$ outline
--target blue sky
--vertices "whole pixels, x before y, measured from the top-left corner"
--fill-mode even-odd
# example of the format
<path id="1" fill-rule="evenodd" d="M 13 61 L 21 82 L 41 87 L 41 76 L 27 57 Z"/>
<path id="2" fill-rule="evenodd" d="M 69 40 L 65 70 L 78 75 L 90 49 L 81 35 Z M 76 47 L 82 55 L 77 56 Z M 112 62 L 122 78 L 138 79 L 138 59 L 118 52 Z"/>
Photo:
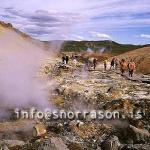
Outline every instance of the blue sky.
<path id="1" fill-rule="evenodd" d="M 150 43 L 150 0 L 22 0 L 5 0 L 0 2 L 0 20 L 12 23 L 14 27 L 15 27 L 35 38 L 48 41 L 51 40 L 101 40 L 111 40 L 122 43 L 145 44 Z"/>

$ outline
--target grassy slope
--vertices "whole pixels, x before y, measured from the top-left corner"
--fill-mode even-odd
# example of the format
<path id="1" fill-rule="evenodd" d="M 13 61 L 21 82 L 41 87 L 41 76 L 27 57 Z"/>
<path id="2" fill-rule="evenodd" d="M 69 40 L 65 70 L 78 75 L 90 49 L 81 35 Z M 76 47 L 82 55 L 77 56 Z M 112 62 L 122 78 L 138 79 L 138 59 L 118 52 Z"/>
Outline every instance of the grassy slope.
<path id="1" fill-rule="evenodd" d="M 103 47 L 105 47 L 105 52 L 112 53 L 110 54 L 117 55 L 122 54 L 122 53 L 133 50 L 144 47 L 146 45 L 138 45 L 124 44 L 120 44 L 115 42 L 105 41 L 79 41 L 81 42 L 77 41 L 68 41 L 64 42 L 63 46 L 62 51 L 72 51 L 77 52 L 82 51 L 86 51 L 89 46 L 92 50 L 97 51 L 99 51 L 97 50 Z"/>

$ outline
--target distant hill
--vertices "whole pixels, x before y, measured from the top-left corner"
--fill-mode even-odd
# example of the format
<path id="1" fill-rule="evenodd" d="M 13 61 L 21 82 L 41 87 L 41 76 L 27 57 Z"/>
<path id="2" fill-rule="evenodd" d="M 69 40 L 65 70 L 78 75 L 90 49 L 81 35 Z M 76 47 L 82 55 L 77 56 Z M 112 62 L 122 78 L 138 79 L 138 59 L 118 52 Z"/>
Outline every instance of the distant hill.
<path id="1" fill-rule="evenodd" d="M 150 76 L 150 46 L 146 47 L 134 50 L 130 52 L 127 52 L 116 57 L 121 59 L 124 58 L 128 60 L 133 59 L 137 66 L 137 72 L 139 72 L 145 74 L 149 74 Z"/>
<path id="2" fill-rule="evenodd" d="M 1 50 L 10 49 L 14 49 L 21 50 L 26 49 L 30 48 L 29 49 L 33 46 L 34 46 L 36 50 L 36 48 L 43 50 L 47 50 L 51 49 L 52 52 L 55 49 L 59 50 L 58 49 L 58 47 L 60 50 L 60 42 L 56 41 L 51 42 L 53 41 L 47 42 L 41 41 L 37 39 L 32 38 L 32 37 L 25 33 L 24 33 L 17 29 L 13 27 L 13 25 L 9 23 L 6 23 L 2 21 L 0 21 L 0 52 Z M 57 46 L 59 45 L 59 47 Z"/>
<path id="3" fill-rule="evenodd" d="M 110 53 L 114 55 L 117 55 L 130 51 L 140 48 L 148 46 L 150 46 L 150 45 L 140 45 L 124 44 L 120 44 L 113 41 L 109 41 L 108 40 L 104 41 L 65 41 L 62 48 L 62 51 L 72 51 L 74 52 L 89 51 L 87 50 L 92 51 L 97 51 L 101 52 Z"/>
<path id="4" fill-rule="evenodd" d="M 5 47 L 7 50 L 7 47 L 16 48 L 14 49 L 19 48 L 21 48 L 20 45 L 24 46 L 22 48 L 26 46 L 28 44 L 21 44 L 24 42 L 28 42 L 26 43 L 31 44 L 35 46 L 36 47 L 43 48 L 45 46 L 42 42 L 31 37 L 25 33 L 24 33 L 17 29 L 12 26 L 12 24 L 8 23 L 7 23 L 0 21 L 0 49 L 3 49 Z"/>

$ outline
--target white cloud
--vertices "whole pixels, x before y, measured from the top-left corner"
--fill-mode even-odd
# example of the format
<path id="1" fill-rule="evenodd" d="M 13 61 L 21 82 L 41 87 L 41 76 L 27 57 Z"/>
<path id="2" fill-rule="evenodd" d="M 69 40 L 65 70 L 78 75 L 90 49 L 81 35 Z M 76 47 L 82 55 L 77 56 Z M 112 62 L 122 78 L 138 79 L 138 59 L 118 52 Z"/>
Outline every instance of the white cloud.
<path id="1" fill-rule="evenodd" d="M 68 36 L 70 32 L 72 26 L 76 25 L 82 22 L 85 19 L 78 13 L 67 12 L 51 11 L 41 10 L 37 10 L 34 12 L 28 12 L 19 10 L 15 10 L 15 9 L 11 7 L 12 8 L 5 8 L 3 13 L 13 17 L 15 17 L 16 18 L 11 20 L 7 18 L 5 18 L 6 23 L 7 22 L 10 22 L 9 21 L 17 28 L 35 38 L 38 38 L 42 40 L 46 40 L 49 38 L 49 40 L 58 39 L 62 39 L 63 37 L 60 35 L 64 35 Z M 80 38 L 81 40 L 81 37 L 75 37 L 78 39 Z M 66 41 L 66 37 L 64 37 L 64 41 L 65 39 Z M 44 38 L 45 35 L 45 39 Z"/>
<path id="2" fill-rule="evenodd" d="M 146 34 L 141 34 L 140 37 L 143 38 L 150 39 L 150 35 Z"/>
<path id="3" fill-rule="evenodd" d="M 108 34 L 95 32 L 91 31 L 93 32 L 90 32 L 90 33 L 93 38 L 100 39 L 111 39 L 111 38 Z"/>
<path id="4" fill-rule="evenodd" d="M 50 0 L 45 0 L 43 3 L 43 0 L 28 0 L 24 1 L 16 0 L 6 0 L 1 2 L 0 13 L 0 20 L 12 23 L 17 27 L 23 31 L 30 31 L 35 36 L 40 39 L 45 37 L 50 40 L 54 38 L 63 38 L 59 36 L 67 34 L 67 38 L 73 38 L 81 41 L 83 37 L 85 41 L 86 40 L 100 40 L 105 39 L 124 38 L 126 33 L 131 34 L 127 38 L 133 37 L 133 34 L 139 35 L 139 31 L 137 34 L 137 30 L 141 29 L 146 28 L 147 34 L 149 34 L 150 22 L 150 0 L 91 0 L 78 0 L 74 1 L 70 0 L 56 0 L 58 1 Z M 89 31 L 98 31 L 95 33 L 89 35 Z M 123 36 L 118 34 L 118 30 L 122 32 Z M 148 37 L 144 35 L 142 35 L 143 39 Z M 42 31 L 45 33 L 47 32 L 49 34 L 43 34 L 42 36 Z M 77 35 L 76 37 L 72 37 L 73 35 Z M 134 39 L 138 40 L 137 38 Z"/>
<path id="5" fill-rule="evenodd" d="M 79 41 L 86 40 L 83 36 L 77 35 L 73 35 L 72 38 L 73 36 L 73 40 Z"/>

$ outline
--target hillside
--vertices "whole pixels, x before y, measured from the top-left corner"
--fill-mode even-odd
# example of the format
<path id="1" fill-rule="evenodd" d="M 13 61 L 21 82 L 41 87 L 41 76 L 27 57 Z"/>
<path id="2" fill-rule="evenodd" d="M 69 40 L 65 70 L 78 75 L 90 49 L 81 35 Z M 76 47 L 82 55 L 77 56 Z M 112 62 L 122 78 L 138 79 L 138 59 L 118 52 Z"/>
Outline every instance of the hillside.
<path id="1" fill-rule="evenodd" d="M 114 55 L 118 55 L 123 53 L 129 51 L 139 48 L 145 47 L 147 45 L 138 45 L 124 44 L 120 44 L 113 41 L 66 41 L 63 46 L 62 51 L 73 51 L 77 52 L 82 51 L 87 51 L 88 49 L 91 50 L 95 51 L 104 52 L 110 53 Z"/>
<path id="2" fill-rule="evenodd" d="M 137 68 L 137 72 L 139 72 L 145 74 L 150 74 L 150 46 L 149 46 L 147 47 L 146 47 L 134 50 L 130 52 L 125 53 L 118 56 L 117 57 L 121 58 L 119 59 L 126 58 L 128 60 L 132 59 L 136 62 Z"/>
<path id="3" fill-rule="evenodd" d="M 20 31 L 12 26 L 13 25 L 9 23 L 5 23 L 1 21 L 0 22 L 0 49 L 5 49 L 3 48 L 10 49 L 8 48 L 14 49 L 18 49 L 22 48 L 22 49 L 26 47 L 28 45 L 29 47 L 34 45 L 36 47 L 43 48 L 43 42 L 40 41 L 32 38 L 28 35 Z M 23 42 L 27 42 L 23 44 L 22 44 Z"/>

